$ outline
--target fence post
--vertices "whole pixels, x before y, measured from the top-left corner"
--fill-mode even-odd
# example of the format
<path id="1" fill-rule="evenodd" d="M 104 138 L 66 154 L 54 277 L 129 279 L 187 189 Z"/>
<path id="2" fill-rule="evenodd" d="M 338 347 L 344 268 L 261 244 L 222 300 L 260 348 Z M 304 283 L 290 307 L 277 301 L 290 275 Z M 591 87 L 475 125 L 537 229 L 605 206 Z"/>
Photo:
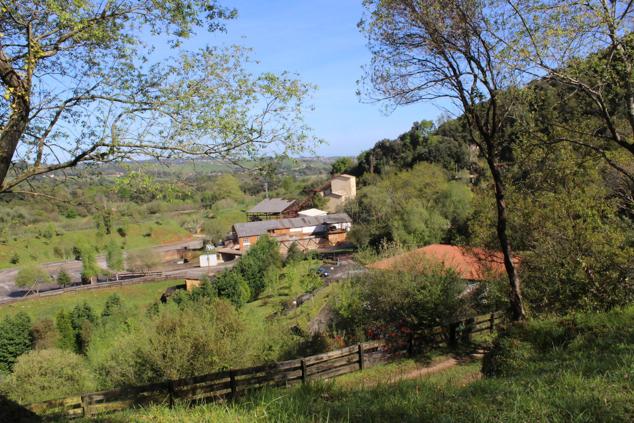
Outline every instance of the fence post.
<path id="1" fill-rule="evenodd" d="M 464 342 L 471 342 L 471 337 L 473 329 L 475 325 L 475 318 L 469 318 L 464 321 L 464 328 L 462 333 L 461 340 Z"/>
<path id="2" fill-rule="evenodd" d="M 450 323 L 448 327 L 448 333 L 449 339 L 448 343 L 450 347 L 452 347 L 456 346 L 457 342 L 457 336 L 456 331 L 458 323 Z"/>
<path id="3" fill-rule="evenodd" d="M 236 398 L 237 394 L 237 387 L 235 378 L 235 374 L 233 369 L 231 369 L 229 374 L 230 380 L 231 398 L 234 399 Z"/>
<path id="4" fill-rule="evenodd" d="M 84 417 L 91 417 L 90 403 L 89 396 L 90 395 L 82 395 L 81 398 L 81 403 Z"/>
<path id="5" fill-rule="evenodd" d="M 490 333 L 492 333 L 494 332 L 495 318 L 495 312 L 492 312 L 490 318 Z"/>
<path id="6" fill-rule="evenodd" d="M 168 391 L 169 403 L 169 407 L 172 408 L 174 407 L 175 383 L 173 380 L 169 380 L 167 385 Z"/>
<path id="7" fill-rule="evenodd" d="M 359 343 L 358 345 L 359 365 L 359 369 L 362 370 L 363 370 L 365 366 L 364 359 L 365 361 L 364 354 L 364 349 L 363 344 Z"/>
<path id="8" fill-rule="evenodd" d="M 306 383 L 307 379 L 307 373 L 306 364 L 304 360 L 305 359 L 301 359 L 301 377 L 302 383 Z"/>

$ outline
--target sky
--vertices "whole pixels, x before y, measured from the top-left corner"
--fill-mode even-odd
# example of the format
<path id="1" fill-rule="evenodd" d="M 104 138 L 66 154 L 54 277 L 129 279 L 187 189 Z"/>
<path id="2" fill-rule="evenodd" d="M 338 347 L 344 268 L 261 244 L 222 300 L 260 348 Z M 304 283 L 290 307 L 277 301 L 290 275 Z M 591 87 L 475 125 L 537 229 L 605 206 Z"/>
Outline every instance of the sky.
<path id="1" fill-rule="evenodd" d="M 222 45 L 239 44 L 253 49 L 253 55 L 260 63 L 257 70 L 280 72 L 284 70 L 297 73 L 301 80 L 319 86 L 312 99 L 315 110 L 306 114 L 306 121 L 317 137 L 323 139 L 326 143 L 317 147 L 316 155 L 325 156 L 356 155 L 384 138 L 393 138 L 410 129 L 413 122 L 425 119 L 434 120 L 444 111 L 433 103 L 424 103 L 398 108 L 387 115 L 381 103 L 363 104 L 356 94 L 356 81 L 362 77 L 362 66 L 370 63 L 370 56 L 365 39 L 356 26 L 364 12 L 360 0 L 226 0 L 221 4 L 238 9 L 238 18 L 227 23 L 227 32 L 210 34 L 200 31 L 190 43 L 190 47 L 201 47 L 205 45 Z"/>

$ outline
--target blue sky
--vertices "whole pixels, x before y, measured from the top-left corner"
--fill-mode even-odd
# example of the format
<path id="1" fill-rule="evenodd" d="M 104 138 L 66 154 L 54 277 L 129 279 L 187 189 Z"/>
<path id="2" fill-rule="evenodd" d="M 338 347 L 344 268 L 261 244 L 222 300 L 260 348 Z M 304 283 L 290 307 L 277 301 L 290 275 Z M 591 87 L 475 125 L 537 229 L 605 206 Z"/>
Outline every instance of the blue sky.
<path id="1" fill-rule="evenodd" d="M 325 140 L 327 144 L 317 147 L 317 154 L 326 156 L 343 155 L 356 155 L 382 138 L 392 138 L 408 130 L 414 121 L 425 119 L 435 120 L 441 113 L 441 109 L 429 102 L 397 109 L 387 116 L 380 104 L 362 104 L 356 94 L 356 82 L 362 75 L 362 66 L 369 63 L 370 57 L 364 38 L 356 26 L 364 11 L 360 0 L 268 0 L 264 1 L 226 0 L 221 4 L 238 9 L 238 18 L 227 25 L 227 33 L 214 34 L 200 33 L 190 43 L 196 45 L 240 44 L 254 49 L 254 57 L 260 61 L 259 71 L 281 71 L 286 70 L 297 73 L 302 80 L 317 85 L 318 89 L 313 99 L 315 110 L 306 115 L 307 122 L 314 130 L 316 136 Z"/>

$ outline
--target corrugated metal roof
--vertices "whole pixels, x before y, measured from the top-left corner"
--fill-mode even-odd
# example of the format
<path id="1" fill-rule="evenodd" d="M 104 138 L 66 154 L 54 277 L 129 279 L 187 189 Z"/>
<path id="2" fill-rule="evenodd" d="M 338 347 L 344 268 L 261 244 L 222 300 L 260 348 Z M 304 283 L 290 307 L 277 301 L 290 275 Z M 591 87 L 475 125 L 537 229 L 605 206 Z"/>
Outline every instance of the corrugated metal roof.
<path id="1" fill-rule="evenodd" d="M 272 198 L 263 200 L 252 208 L 246 212 L 249 213 L 281 213 L 289 207 L 296 201 L 292 200 L 287 200 L 280 198 Z"/>
<path id="2" fill-rule="evenodd" d="M 233 225 L 235 231 L 238 237 L 255 236 L 265 234 L 270 230 L 279 229 L 285 229 L 306 227 L 317 226 L 323 224 L 349 223 L 353 220 L 345 213 L 332 214 L 320 216 L 312 216 L 272 220 L 254 222 L 238 223 Z"/>

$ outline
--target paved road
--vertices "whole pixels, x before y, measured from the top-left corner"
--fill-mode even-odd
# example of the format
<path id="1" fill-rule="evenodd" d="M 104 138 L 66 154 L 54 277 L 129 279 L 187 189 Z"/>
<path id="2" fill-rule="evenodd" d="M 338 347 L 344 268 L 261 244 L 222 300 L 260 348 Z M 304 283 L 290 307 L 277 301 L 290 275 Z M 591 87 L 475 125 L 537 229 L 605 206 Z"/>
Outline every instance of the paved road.
<path id="1" fill-rule="evenodd" d="M 19 297 L 24 295 L 27 290 L 15 286 L 15 281 L 19 268 L 12 268 L 0 270 L 0 300 L 7 298 Z M 75 260 L 69 260 L 67 261 L 50 262 L 41 265 L 42 268 L 51 274 L 56 275 L 62 268 L 71 276 L 71 280 L 76 282 L 80 280 L 81 267 L 81 261 Z M 161 245 L 152 248 L 158 253 L 184 248 L 196 249 L 202 247 L 202 241 L 194 239 L 180 242 Z M 97 256 L 98 265 L 104 268 L 106 267 L 105 256 Z M 56 284 L 42 286 L 40 290 L 44 291 L 59 288 Z M 170 271 L 165 274 L 179 274 L 176 272 L 190 271 L 190 269 Z M 199 268 L 198 274 L 201 274 L 201 269 Z"/>

